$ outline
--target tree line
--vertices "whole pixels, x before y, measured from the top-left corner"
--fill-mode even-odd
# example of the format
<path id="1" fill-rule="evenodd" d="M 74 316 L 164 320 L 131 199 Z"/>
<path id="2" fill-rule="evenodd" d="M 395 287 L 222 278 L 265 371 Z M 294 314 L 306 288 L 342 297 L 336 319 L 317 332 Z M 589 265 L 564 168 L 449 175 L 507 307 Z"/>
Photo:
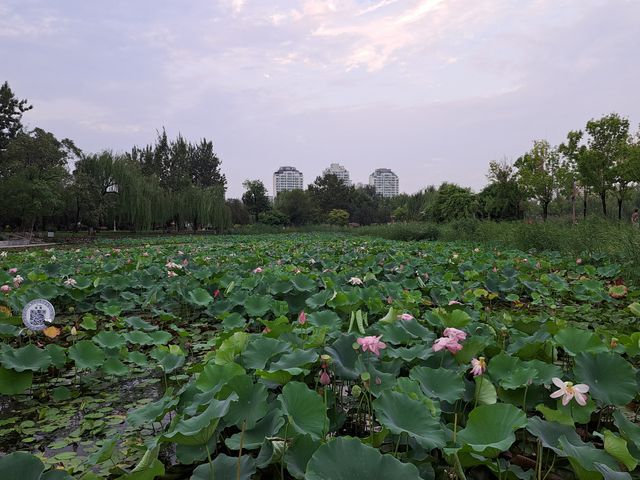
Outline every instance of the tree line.
<path id="1" fill-rule="evenodd" d="M 134 147 L 128 152 L 118 154 L 108 150 L 98 153 L 83 153 L 70 139 L 58 139 L 51 133 L 39 128 L 27 131 L 22 124 L 22 115 L 33 107 L 25 100 L 18 100 L 6 81 L 0 88 L 0 194 L 6 200 L 0 204 L 0 217 L 3 227 L 32 231 L 36 229 L 123 228 L 132 230 L 205 228 L 222 231 L 230 225 L 230 212 L 225 204 L 226 178 L 221 172 L 221 161 L 215 153 L 212 142 L 205 139 L 192 144 L 180 135 L 174 139 L 169 139 L 165 130 L 158 133 L 155 143 L 142 147 Z"/>
<path id="2" fill-rule="evenodd" d="M 84 153 L 69 139 L 60 139 L 41 128 L 25 130 L 21 116 L 33 108 L 27 100 L 19 100 L 6 82 L 0 88 L 0 192 L 5 200 L 0 205 L 2 227 L 23 230 L 109 228 L 137 230 L 206 229 L 220 232 L 235 224 L 259 223 L 282 226 L 327 223 L 342 225 L 349 223 L 364 225 L 394 221 L 421 221 L 444 222 L 468 218 L 499 220 L 515 220 L 534 215 L 546 220 L 549 215 L 584 216 L 597 210 L 603 215 L 622 218 L 625 205 L 636 205 L 640 200 L 640 132 L 632 133 L 628 119 L 614 113 L 589 121 L 583 129 L 570 131 L 563 142 L 555 146 L 544 140 L 535 140 L 531 149 L 512 162 L 491 160 L 487 175 L 488 183 L 479 193 L 447 181 L 438 187 L 430 186 L 414 194 L 385 198 L 377 195 L 373 187 L 356 188 L 329 174 L 318 177 L 307 189 L 281 192 L 272 202 L 263 181 L 247 179 L 243 184 L 245 191 L 240 199 L 225 199 L 226 180 L 212 142 L 206 139 L 193 143 L 180 136 L 170 140 L 165 130 L 159 131 L 154 143 L 122 153 L 107 150 L 97 153 Z M 612 202 L 618 207 L 611 213 Z"/>

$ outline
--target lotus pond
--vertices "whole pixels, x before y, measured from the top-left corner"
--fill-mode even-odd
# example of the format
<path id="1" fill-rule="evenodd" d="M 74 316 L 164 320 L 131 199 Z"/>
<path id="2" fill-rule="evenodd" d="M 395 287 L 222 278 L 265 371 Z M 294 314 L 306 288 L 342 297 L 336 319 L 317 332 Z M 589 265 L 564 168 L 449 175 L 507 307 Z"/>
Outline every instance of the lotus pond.
<path id="1" fill-rule="evenodd" d="M 626 284 L 618 266 L 599 256 L 572 258 L 549 252 L 535 254 L 468 244 L 398 242 L 333 235 L 272 236 L 158 239 L 119 241 L 86 247 L 0 253 L 0 478 L 25 480 L 96 479 L 306 479 L 313 480 L 406 479 L 638 479 L 640 427 L 637 423 L 640 346 L 638 288 Z M 57 309 L 55 321 L 45 331 L 33 332 L 22 327 L 21 311 L 29 300 L 48 299 Z"/>

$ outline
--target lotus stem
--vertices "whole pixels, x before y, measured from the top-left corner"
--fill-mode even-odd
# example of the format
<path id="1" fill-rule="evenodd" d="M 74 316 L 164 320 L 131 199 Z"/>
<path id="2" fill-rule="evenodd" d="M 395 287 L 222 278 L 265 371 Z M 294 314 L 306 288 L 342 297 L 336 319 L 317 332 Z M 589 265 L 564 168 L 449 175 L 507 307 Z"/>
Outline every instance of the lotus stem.
<path id="1" fill-rule="evenodd" d="M 247 419 L 243 420 L 242 428 L 240 438 L 240 445 L 238 457 L 237 466 L 236 480 L 240 480 L 241 472 L 241 460 L 243 447 L 244 435 L 246 427 L 246 420 Z"/>

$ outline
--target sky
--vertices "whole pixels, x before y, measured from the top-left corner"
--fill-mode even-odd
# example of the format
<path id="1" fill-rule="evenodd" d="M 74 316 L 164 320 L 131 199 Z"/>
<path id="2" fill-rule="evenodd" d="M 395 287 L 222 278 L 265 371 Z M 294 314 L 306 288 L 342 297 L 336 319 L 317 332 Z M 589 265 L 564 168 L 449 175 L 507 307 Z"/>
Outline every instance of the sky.
<path id="1" fill-rule="evenodd" d="M 545 138 L 553 144 L 561 143 L 569 130 L 582 129 L 589 119 L 615 112 L 629 118 L 636 131 L 640 117 L 640 0 L 199 0 L 179 1 L 151 0 L 92 2 L 84 0 L 0 0 L 0 82 L 6 80 L 19 98 L 27 98 L 35 107 L 22 118 L 29 127 L 37 126 L 73 140 L 84 152 L 127 151 L 133 146 L 150 144 L 163 126 L 172 137 L 180 133 L 194 142 L 204 138 L 212 140 L 228 182 L 228 197 L 241 197 L 244 179 L 261 179 L 271 191 L 273 171 L 286 164 L 301 170 L 308 185 L 333 161 L 346 166 L 353 181 L 366 183 L 374 168 L 392 168 L 400 178 L 400 191 L 410 193 L 447 180 L 479 191 L 485 184 L 489 160 L 512 161 L 531 148 L 533 140 Z"/>

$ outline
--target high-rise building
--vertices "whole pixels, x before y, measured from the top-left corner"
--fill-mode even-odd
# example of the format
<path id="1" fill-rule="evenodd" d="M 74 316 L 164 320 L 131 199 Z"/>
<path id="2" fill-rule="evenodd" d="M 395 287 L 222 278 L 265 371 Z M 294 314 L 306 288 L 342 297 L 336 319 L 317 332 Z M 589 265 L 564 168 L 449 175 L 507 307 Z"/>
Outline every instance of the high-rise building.
<path id="1" fill-rule="evenodd" d="M 273 180 L 274 196 L 277 196 L 279 192 L 299 189 L 301 190 L 304 188 L 303 183 L 303 174 L 295 168 L 290 166 L 282 166 L 273 175 Z"/>
<path id="2" fill-rule="evenodd" d="M 375 186 L 376 193 L 384 197 L 392 197 L 398 195 L 399 191 L 399 181 L 398 177 L 394 172 L 387 168 L 378 168 L 369 177 L 369 185 Z"/>
<path id="3" fill-rule="evenodd" d="M 330 166 L 323 171 L 323 175 L 332 174 L 339 178 L 338 179 L 342 180 L 345 185 L 351 185 L 351 182 L 349 172 L 345 167 L 336 163 L 331 163 Z"/>

